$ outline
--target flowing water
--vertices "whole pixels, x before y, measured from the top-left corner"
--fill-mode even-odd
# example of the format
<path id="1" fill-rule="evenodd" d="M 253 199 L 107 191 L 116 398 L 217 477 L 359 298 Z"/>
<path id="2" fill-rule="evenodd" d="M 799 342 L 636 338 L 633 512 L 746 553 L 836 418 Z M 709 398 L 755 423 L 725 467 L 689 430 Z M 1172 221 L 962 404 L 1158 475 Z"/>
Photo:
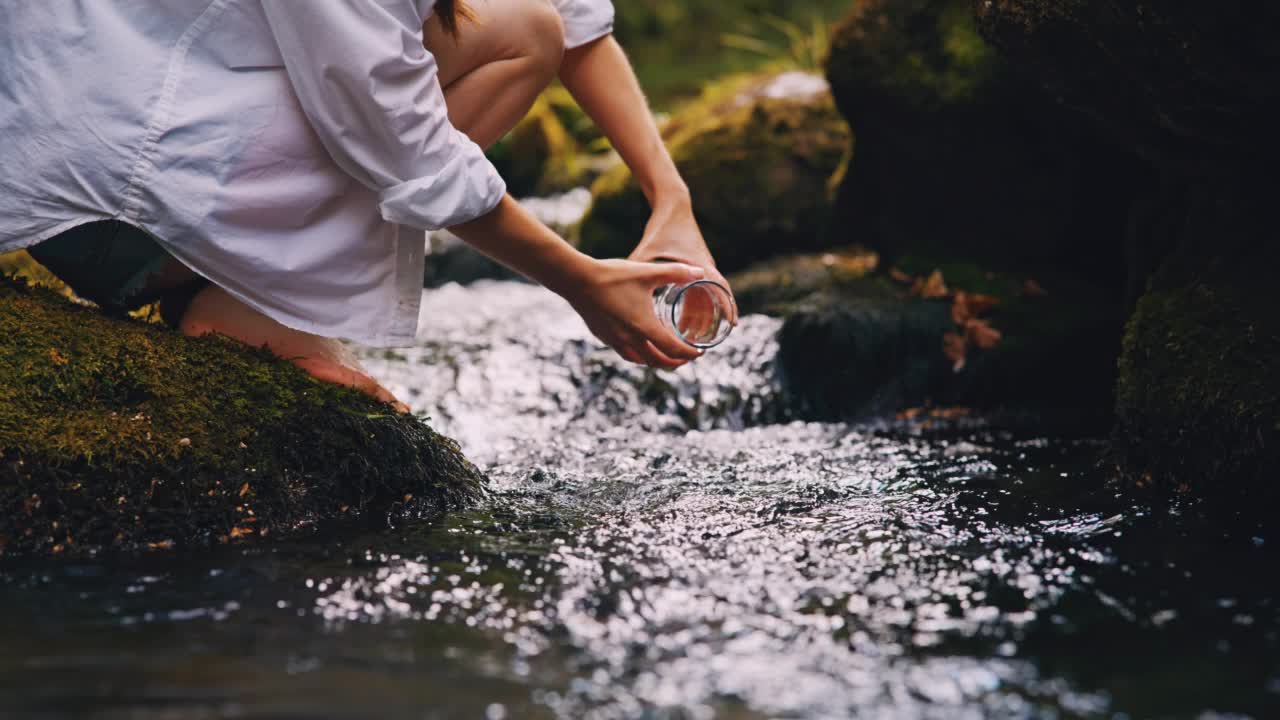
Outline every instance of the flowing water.
<path id="1" fill-rule="evenodd" d="M 1195 506 L 1150 508 L 1122 502 L 1108 487 L 1098 439 L 976 419 L 817 424 L 790 421 L 785 392 L 774 373 L 776 320 L 748 316 L 729 342 L 677 373 L 655 374 L 623 364 L 595 344 L 565 303 L 536 288 L 512 282 L 483 282 L 464 288 L 452 284 L 426 294 L 419 346 L 405 351 L 364 353 L 371 371 L 465 448 L 493 479 L 493 497 L 479 508 L 435 521 L 273 544 L 88 562 L 8 565 L 0 573 L 0 717 L 204 718 L 658 718 L 1275 717 L 1280 706 L 1280 610 L 1275 589 L 1276 539 L 1261 530 L 1202 522 Z"/>

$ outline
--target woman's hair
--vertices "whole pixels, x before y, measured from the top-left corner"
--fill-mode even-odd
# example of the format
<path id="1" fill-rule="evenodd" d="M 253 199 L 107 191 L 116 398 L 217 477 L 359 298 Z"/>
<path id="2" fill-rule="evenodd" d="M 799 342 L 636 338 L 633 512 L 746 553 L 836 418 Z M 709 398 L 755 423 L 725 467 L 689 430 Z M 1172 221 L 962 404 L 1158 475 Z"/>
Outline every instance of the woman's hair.
<path id="1" fill-rule="evenodd" d="M 437 0 L 434 7 L 434 11 L 438 17 L 443 28 L 451 35 L 457 35 L 459 19 L 471 19 L 471 14 L 464 0 Z"/>

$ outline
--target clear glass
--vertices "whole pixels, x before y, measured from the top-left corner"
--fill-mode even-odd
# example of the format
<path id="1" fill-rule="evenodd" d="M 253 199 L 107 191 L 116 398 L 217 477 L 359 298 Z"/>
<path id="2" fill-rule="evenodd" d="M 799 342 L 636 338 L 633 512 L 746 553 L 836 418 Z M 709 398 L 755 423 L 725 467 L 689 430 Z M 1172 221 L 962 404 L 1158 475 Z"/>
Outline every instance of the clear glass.
<path id="1" fill-rule="evenodd" d="M 662 322 L 688 344 L 701 349 L 712 348 L 726 340 L 732 330 L 731 321 L 733 301 L 731 293 L 723 286 L 711 280 L 700 280 L 692 283 L 661 286 L 654 291 L 654 309 Z"/>

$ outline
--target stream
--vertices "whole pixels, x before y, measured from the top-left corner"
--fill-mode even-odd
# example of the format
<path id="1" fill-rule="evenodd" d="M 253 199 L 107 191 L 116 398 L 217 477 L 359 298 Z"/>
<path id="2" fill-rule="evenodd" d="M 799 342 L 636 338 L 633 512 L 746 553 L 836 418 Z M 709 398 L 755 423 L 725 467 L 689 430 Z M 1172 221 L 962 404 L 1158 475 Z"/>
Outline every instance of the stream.
<path id="1" fill-rule="evenodd" d="M 795 421 L 774 367 L 778 320 L 750 315 L 726 344 L 676 373 L 653 373 L 622 362 L 594 342 L 565 302 L 537 288 L 506 280 L 428 290 L 416 348 L 361 352 L 372 374 L 453 438 L 492 477 L 493 496 L 478 508 L 439 519 L 268 544 L 66 563 L 9 562 L 0 573 L 0 718 L 136 718 L 873 718 L 1276 717 L 1280 704 L 1280 612 L 1274 580 L 1280 538 L 1254 527 L 1205 521 L 1195 504 L 1149 507 L 1126 502 L 1108 487 L 1103 440 L 1025 422 L 956 415 L 824 424 Z"/>

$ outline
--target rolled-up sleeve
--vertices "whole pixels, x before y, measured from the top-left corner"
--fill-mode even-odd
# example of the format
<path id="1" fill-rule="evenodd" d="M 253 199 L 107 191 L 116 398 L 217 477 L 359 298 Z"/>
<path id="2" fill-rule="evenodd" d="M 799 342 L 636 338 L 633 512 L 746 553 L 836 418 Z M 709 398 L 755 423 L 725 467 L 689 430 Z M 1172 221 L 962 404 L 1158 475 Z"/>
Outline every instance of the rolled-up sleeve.
<path id="1" fill-rule="evenodd" d="M 614 7 L 611 0 L 552 0 L 562 19 L 565 30 L 565 44 L 567 48 L 577 47 L 604 36 L 612 32 L 614 21 Z"/>
<path id="2" fill-rule="evenodd" d="M 496 206 L 506 191 L 505 183 L 479 147 L 450 123 L 434 56 L 423 47 L 421 14 L 413 0 L 263 0 L 263 7 L 291 83 L 308 120 L 334 161 L 346 172 L 378 194 L 381 217 L 390 222 L 430 230 L 456 225 L 486 214 Z"/>

